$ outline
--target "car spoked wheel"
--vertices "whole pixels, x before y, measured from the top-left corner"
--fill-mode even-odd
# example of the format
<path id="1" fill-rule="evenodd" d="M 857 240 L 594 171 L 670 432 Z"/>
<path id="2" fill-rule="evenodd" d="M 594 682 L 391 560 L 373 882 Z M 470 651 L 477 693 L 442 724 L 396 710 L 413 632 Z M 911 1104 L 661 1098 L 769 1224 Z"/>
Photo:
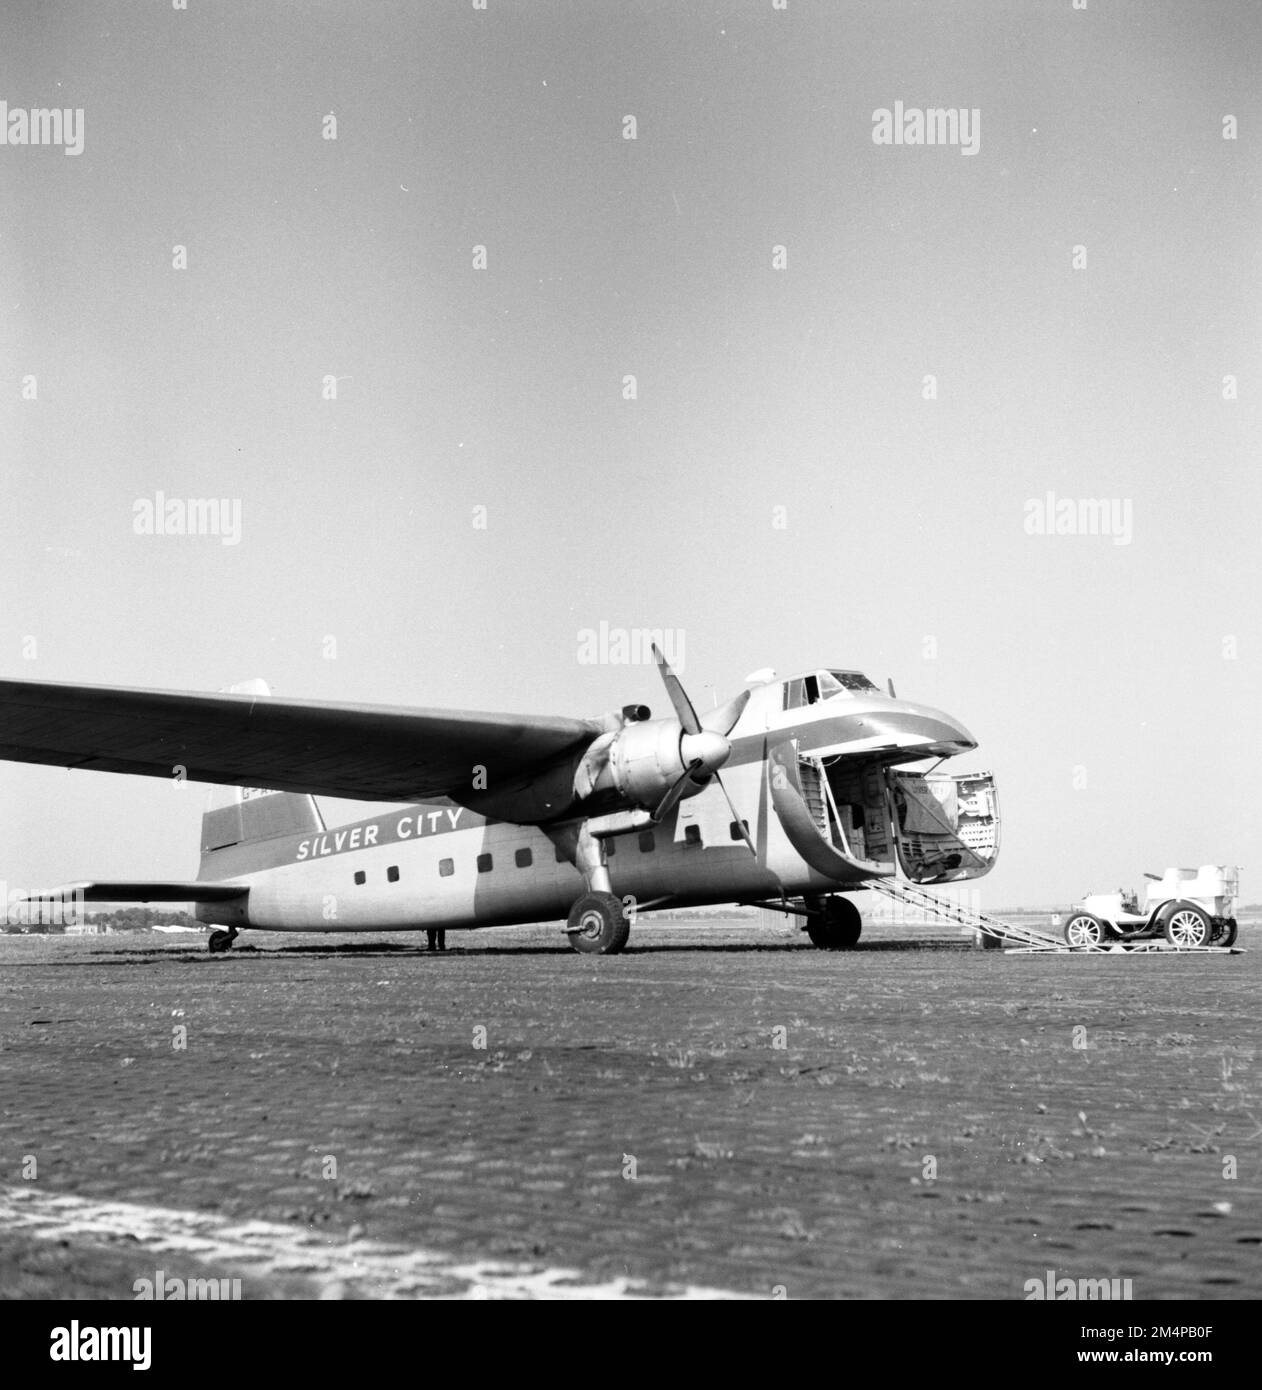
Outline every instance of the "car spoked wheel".
<path id="1" fill-rule="evenodd" d="M 1064 928 L 1064 936 L 1069 945 L 1082 947 L 1103 945 L 1106 934 L 1106 927 L 1102 920 L 1089 913 L 1075 913 L 1070 916 Z"/>
<path id="2" fill-rule="evenodd" d="M 1177 902 L 1167 914 L 1164 927 L 1164 931 L 1167 941 L 1178 947 L 1205 947 L 1211 944 L 1214 929 L 1211 920 L 1203 910 L 1192 903 Z"/>

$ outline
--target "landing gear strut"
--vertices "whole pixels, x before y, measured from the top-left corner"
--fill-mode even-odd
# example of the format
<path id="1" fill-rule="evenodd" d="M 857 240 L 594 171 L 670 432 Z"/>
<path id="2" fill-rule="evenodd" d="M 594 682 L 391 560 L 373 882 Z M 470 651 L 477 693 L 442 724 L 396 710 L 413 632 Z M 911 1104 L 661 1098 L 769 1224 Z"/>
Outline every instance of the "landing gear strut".
<path id="1" fill-rule="evenodd" d="M 568 916 L 566 929 L 571 946 L 580 953 L 595 954 L 616 954 L 622 951 L 628 939 L 631 924 L 620 899 L 612 892 L 603 840 L 594 837 L 585 822 L 579 830 L 575 858 L 576 866 L 586 879 L 587 890 L 574 904 Z"/>
<path id="2" fill-rule="evenodd" d="M 821 899 L 807 900 L 807 907 L 820 909 L 821 915 L 808 918 L 806 928 L 809 938 L 816 947 L 829 950 L 847 949 L 856 945 L 861 935 L 862 921 L 859 911 L 849 899 L 836 895 Z"/>
<path id="3" fill-rule="evenodd" d="M 229 951 L 238 934 L 234 927 L 227 930 L 217 930 L 210 935 L 208 942 L 208 949 L 211 954 L 224 953 Z"/>

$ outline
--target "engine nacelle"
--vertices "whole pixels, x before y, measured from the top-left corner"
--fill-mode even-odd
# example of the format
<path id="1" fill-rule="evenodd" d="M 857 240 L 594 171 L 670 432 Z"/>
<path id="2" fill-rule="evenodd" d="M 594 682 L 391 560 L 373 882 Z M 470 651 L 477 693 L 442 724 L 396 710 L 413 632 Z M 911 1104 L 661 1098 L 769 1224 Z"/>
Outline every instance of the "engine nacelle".
<path id="1" fill-rule="evenodd" d="M 627 803 L 654 811 L 670 790 L 691 770 L 692 774 L 682 789 L 682 796 L 696 795 L 729 756 L 731 746 L 725 736 L 703 728 L 695 734 L 685 734 L 677 720 L 662 720 L 623 724 L 621 729 L 605 734 L 593 743 L 576 769 L 573 792 L 580 801 L 600 792 L 614 792 Z"/>
<path id="2" fill-rule="evenodd" d="M 654 808 L 686 770 L 681 751 L 682 729 L 674 719 L 627 724 L 615 737 L 609 749 L 608 765 L 614 786 L 623 797 L 634 804 L 650 809 Z"/>

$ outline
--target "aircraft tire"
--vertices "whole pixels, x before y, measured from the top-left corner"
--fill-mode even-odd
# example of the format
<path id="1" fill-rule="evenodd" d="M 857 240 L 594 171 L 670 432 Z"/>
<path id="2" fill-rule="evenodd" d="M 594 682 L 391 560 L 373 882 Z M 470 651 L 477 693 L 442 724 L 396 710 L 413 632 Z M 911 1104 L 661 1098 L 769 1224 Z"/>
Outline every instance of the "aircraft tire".
<path id="1" fill-rule="evenodd" d="M 850 949 L 858 943 L 862 928 L 861 914 L 849 899 L 839 896 L 831 896 L 824 901 L 822 917 L 810 918 L 806 928 L 809 938 L 816 947 L 828 950 Z"/>
<path id="2" fill-rule="evenodd" d="M 208 949 L 210 953 L 225 953 L 230 950 L 235 936 L 235 932 L 220 930 L 211 933 L 208 942 Z"/>
<path id="3" fill-rule="evenodd" d="M 1203 947 L 1213 944 L 1214 927 L 1208 915 L 1196 904 L 1183 900 L 1178 900 L 1167 907 L 1164 912 L 1163 929 L 1166 940 L 1175 946 L 1190 947 Z"/>
<path id="4" fill-rule="evenodd" d="M 571 909 L 567 921 L 567 931 L 571 946 L 581 954 L 618 954 L 624 949 L 629 936 L 630 924 L 620 899 L 612 893 L 592 892 L 581 896 Z"/>

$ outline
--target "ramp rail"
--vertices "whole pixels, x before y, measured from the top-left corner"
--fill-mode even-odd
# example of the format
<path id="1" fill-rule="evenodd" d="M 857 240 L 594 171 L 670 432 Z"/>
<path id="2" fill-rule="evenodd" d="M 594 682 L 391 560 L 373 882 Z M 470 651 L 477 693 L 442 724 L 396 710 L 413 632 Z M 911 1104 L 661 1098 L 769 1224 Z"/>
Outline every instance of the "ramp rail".
<path id="1" fill-rule="evenodd" d="M 1002 920 L 939 897 L 907 882 L 878 879 L 866 883 L 864 887 L 892 900 L 916 907 L 925 912 L 1015 946 L 1049 949 L 1065 949 L 1065 944 L 1059 937 Z M 1092 951 L 1105 948 L 1091 947 Z"/>

